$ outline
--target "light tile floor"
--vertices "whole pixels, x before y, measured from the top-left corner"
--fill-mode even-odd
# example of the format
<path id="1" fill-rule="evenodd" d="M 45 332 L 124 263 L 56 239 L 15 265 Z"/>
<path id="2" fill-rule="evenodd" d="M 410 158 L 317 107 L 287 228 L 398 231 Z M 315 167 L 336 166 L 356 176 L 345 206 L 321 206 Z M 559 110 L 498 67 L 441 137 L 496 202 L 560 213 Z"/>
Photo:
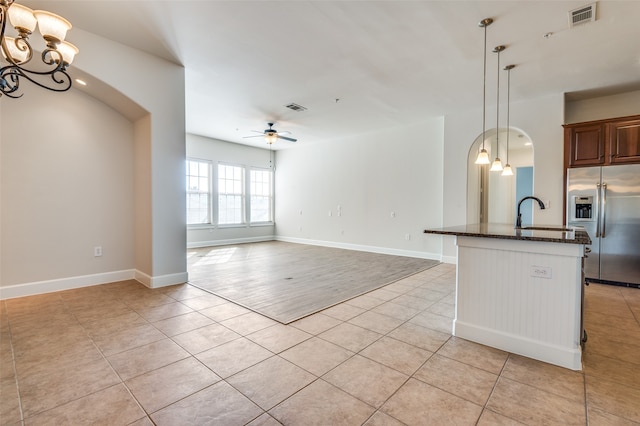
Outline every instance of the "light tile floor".
<path id="1" fill-rule="evenodd" d="M 186 284 L 153 290 L 130 281 L 9 300 L 0 302 L 0 424 L 200 425 L 416 425 L 563 424 L 622 425 L 640 424 L 640 290 L 591 284 L 586 291 L 586 326 L 589 338 L 584 356 L 584 372 L 575 372 L 452 337 L 449 332 L 454 310 L 455 269 L 450 265 L 441 265 L 285 326 Z"/>

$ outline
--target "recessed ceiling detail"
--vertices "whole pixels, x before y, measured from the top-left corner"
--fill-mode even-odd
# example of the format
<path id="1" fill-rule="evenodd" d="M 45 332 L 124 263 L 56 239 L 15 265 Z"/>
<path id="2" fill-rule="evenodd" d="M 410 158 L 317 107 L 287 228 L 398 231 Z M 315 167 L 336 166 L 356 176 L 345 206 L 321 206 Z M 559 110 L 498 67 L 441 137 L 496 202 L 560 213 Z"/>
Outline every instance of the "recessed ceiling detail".
<path id="1" fill-rule="evenodd" d="M 578 25 L 584 24 L 590 22 L 596 21 L 596 8 L 597 2 L 589 5 L 573 10 L 569 12 L 569 27 L 572 28 Z"/>

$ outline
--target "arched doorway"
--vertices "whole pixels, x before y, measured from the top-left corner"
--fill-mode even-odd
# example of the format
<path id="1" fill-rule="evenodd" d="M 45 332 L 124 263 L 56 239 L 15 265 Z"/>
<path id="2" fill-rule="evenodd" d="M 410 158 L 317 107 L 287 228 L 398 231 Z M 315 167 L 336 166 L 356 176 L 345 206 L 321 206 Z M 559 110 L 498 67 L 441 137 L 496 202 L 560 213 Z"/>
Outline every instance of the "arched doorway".
<path id="1" fill-rule="evenodd" d="M 476 165 L 475 161 L 482 144 L 482 135 L 479 135 L 470 147 L 468 158 L 467 179 L 467 223 L 515 223 L 515 212 L 517 200 L 524 196 L 533 194 L 533 175 L 534 165 L 533 144 L 530 138 L 526 133 L 519 129 L 513 127 L 509 128 L 490 129 L 485 132 L 485 147 L 492 161 L 496 156 L 496 139 L 500 141 L 499 154 L 504 166 L 507 162 L 507 157 L 513 171 L 513 176 L 502 176 L 501 172 L 489 172 L 490 165 Z M 530 223 L 531 212 L 528 206 L 523 212 L 523 222 Z M 509 139 L 509 151 L 507 156 L 507 134 Z M 525 221 L 528 215 L 529 220 Z"/>

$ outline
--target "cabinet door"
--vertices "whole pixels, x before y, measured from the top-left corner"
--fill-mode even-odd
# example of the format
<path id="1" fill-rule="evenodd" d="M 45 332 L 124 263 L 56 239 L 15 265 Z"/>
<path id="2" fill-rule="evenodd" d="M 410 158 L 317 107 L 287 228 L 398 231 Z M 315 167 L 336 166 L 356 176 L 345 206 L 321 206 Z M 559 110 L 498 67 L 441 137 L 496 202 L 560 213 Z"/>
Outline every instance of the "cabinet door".
<path id="1" fill-rule="evenodd" d="M 603 124 L 592 124 L 590 125 L 578 126 L 571 128 L 570 137 L 570 149 L 569 166 L 575 167 L 586 166 L 592 166 L 603 165 L 605 162 L 605 130 Z"/>
<path id="2" fill-rule="evenodd" d="M 640 163 L 640 119 L 609 123 L 609 161 L 611 164 Z"/>

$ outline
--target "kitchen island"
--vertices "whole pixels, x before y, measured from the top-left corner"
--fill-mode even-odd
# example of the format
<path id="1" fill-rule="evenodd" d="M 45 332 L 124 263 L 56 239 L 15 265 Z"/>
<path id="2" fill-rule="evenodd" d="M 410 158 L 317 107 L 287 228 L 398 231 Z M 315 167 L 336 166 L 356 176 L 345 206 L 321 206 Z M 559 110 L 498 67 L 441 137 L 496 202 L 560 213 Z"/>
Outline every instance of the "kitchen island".
<path id="1" fill-rule="evenodd" d="M 582 370 L 583 316 L 583 303 L 584 295 L 582 266 L 586 246 L 592 242 L 583 228 L 535 227 L 518 229 L 506 224 L 470 224 L 461 226 L 424 230 L 428 234 L 452 235 L 456 237 L 457 253 L 456 310 L 452 331 L 455 336 L 549 363 L 575 370 Z"/>

